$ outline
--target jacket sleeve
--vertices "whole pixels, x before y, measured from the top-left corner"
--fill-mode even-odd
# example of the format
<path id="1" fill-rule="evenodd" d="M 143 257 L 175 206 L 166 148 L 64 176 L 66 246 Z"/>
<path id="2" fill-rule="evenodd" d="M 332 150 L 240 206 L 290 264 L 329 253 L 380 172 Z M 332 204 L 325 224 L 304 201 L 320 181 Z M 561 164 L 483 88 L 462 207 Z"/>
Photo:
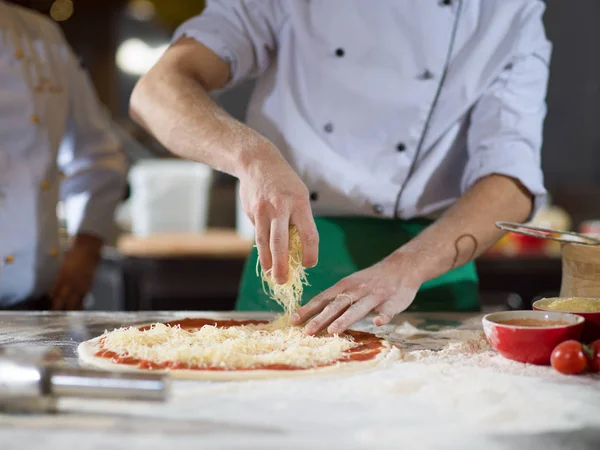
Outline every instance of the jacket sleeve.
<path id="1" fill-rule="evenodd" d="M 213 0 L 208 2 L 206 8 L 200 15 L 189 20 L 180 26 L 174 36 L 174 41 L 184 37 L 192 38 L 206 46 L 230 65 L 231 77 L 226 87 L 238 84 L 246 79 L 258 76 L 266 70 L 272 62 L 277 46 L 277 35 L 285 19 L 285 14 L 279 0 Z"/>
<path id="2" fill-rule="evenodd" d="M 537 213 L 544 202 L 546 193 L 541 166 L 541 154 L 543 123 L 546 113 L 546 96 L 551 50 L 551 44 L 546 38 L 542 18 L 544 7 L 541 2 L 534 2 L 524 11 L 521 17 L 520 36 L 517 42 L 512 62 L 506 66 L 478 101 L 472 110 L 470 117 L 471 121 L 468 137 L 468 147 L 469 159 L 462 181 L 463 192 L 470 188 L 476 181 L 490 174 L 498 174 L 511 177 L 519 181 L 528 189 L 535 199 L 531 217 Z"/>

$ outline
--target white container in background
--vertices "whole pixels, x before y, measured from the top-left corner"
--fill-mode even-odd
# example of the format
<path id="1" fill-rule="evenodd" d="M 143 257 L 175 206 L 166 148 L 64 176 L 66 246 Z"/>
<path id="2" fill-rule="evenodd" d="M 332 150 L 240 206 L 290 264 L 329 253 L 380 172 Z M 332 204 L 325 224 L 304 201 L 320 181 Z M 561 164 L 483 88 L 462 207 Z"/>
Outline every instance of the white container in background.
<path id="1" fill-rule="evenodd" d="M 241 202 L 239 192 L 240 184 L 238 180 L 236 187 L 236 230 L 239 235 L 244 238 L 251 240 L 255 240 L 255 229 L 252 223 L 244 211 Z"/>
<path id="2" fill-rule="evenodd" d="M 155 233 L 170 232 L 202 232 L 206 230 L 212 175 L 212 170 L 207 166 L 199 163 L 174 159 L 148 159 L 139 162 L 133 166 L 129 173 L 129 179 L 132 191 L 131 200 L 131 225 L 133 234 L 142 237 Z"/>

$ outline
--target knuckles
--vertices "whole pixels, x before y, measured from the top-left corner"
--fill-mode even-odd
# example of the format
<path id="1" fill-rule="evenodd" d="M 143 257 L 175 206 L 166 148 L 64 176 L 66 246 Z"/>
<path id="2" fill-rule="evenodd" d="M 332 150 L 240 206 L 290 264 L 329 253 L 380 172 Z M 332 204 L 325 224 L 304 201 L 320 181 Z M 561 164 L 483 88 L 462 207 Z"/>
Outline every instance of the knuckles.
<path id="1" fill-rule="evenodd" d="M 257 234 L 256 237 L 256 243 L 258 247 L 262 247 L 267 246 L 269 245 L 269 241 L 265 234 Z"/>
<path id="2" fill-rule="evenodd" d="M 263 199 L 258 199 L 254 204 L 253 208 L 252 208 L 255 212 L 259 216 L 268 214 L 270 208 L 270 204 L 267 200 Z"/>
<path id="3" fill-rule="evenodd" d="M 309 207 L 309 195 L 308 190 L 303 190 L 299 192 L 279 193 L 260 197 L 255 200 L 248 209 L 259 215 L 273 212 L 277 213 L 283 211 L 302 209 Z"/>
<path id="4" fill-rule="evenodd" d="M 386 287 L 375 287 L 371 289 L 371 294 L 376 295 L 385 299 L 389 298 L 393 295 L 393 291 L 390 289 Z"/>
<path id="5" fill-rule="evenodd" d="M 271 236 L 271 240 L 272 252 L 279 255 L 288 253 L 287 252 L 286 245 L 286 241 L 280 237 Z"/>
<path id="6" fill-rule="evenodd" d="M 316 230 L 312 230 L 310 231 L 305 233 L 304 236 L 304 241 L 305 245 L 312 246 L 317 246 L 319 242 L 319 235 L 317 231 Z"/>

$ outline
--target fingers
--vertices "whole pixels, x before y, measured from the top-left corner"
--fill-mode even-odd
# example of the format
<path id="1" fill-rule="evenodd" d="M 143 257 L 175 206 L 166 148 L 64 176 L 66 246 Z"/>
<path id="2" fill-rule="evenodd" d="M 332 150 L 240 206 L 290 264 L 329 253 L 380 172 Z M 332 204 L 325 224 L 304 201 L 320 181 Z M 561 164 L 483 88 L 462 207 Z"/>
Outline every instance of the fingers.
<path id="1" fill-rule="evenodd" d="M 329 334 L 338 334 L 344 332 L 352 325 L 362 319 L 374 309 L 379 314 L 374 318 L 373 322 L 377 327 L 387 324 L 399 313 L 405 310 L 413 301 L 417 293 L 417 289 L 401 287 L 391 298 L 379 293 L 372 293 L 376 290 L 364 284 L 353 284 L 351 278 L 347 278 L 331 288 L 318 295 L 306 305 L 298 310 L 292 318 L 292 324 L 298 325 L 315 316 L 305 327 L 305 332 L 310 335 L 317 334 L 326 328 Z"/>
<path id="2" fill-rule="evenodd" d="M 354 303 L 338 318 L 330 324 L 327 330 L 329 334 L 340 334 L 347 330 L 349 327 L 363 318 L 371 311 L 379 305 L 385 299 L 380 296 L 374 295 L 368 295 Z"/>
<path id="3" fill-rule="evenodd" d="M 267 271 L 272 268 L 272 260 L 270 246 L 270 235 L 271 219 L 265 215 L 255 215 L 256 241 L 256 245 L 257 245 L 260 263 L 263 270 Z"/>
<path id="4" fill-rule="evenodd" d="M 67 301 L 65 303 L 65 310 L 69 310 L 73 311 L 82 309 L 83 302 L 85 295 L 74 293 L 72 293 L 69 297 Z"/>
<path id="5" fill-rule="evenodd" d="M 289 254 L 289 227 L 292 222 L 298 229 L 302 246 L 302 262 L 305 267 L 315 267 L 318 256 L 318 233 L 312 215 L 307 188 L 287 164 L 283 164 L 278 171 L 276 166 L 273 173 L 265 173 L 266 179 L 244 182 L 240 186 L 240 197 L 244 204 L 244 211 L 248 212 L 254 225 L 256 233 L 256 245 L 258 249 L 260 265 L 264 271 L 270 271 L 276 283 L 286 284 L 288 276 Z"/>
<path id="6" fill-rule="evenodd" d="M 51 295 L 52 301 L 52 310 L 59 311 L 64 310 L 69 299 L 71 295 L 71 290 L 68 285 L 60 284 L 54 291 Z"/>
<path id="7" fill-rule="evenodd" d="M 271 225 L 271 229 L 270 248 L 273 262 L 272 271 L 273 277 L 276 283 L 280 284 L 284 284 L 287 282 L 289 262 L 289 216 L 285 215 L 272 220 Z"/>
<path id="8" fill-rule="evenodd" d="M 79 293 L 68 286 L 64 286 L 59 289 L 57 294 L 55 296 L 51 296 L 52 300 L 52 310 L 59 311 L 81 310 L 83 300 L 85 296 Z"/>
<path id="9" fill-rule="evenodd" d="M 322 292 L 309 301 L 307 304 L 298 309 L 292 317 L 291 321 L 293 325 L 299 325 L 305 322 L 309 319 L 322 311 L 337 295 L 342 293 L 345 287 L 343 280 L 330 288 Z"/>
<path id="10" fill-rule="evenodd" d="M 316 266 L 318 260 L 319 240 L 319 235 L 310 208 L 310 207 L 294 212 L 291 217 L 291 221 L 297 228 L 299 232 L 302 245 L 302 262 L 304 267 L 311 268 Z"/>
<path id="11" fill-rule="evenodd" d="M 59 277 L 49 292 L 49 296 L 51 300 L 51 309 L 55 311 L 76 310 L 81 309 L 83 299 L 86 294 L 79 294 L 82 290 L 82 286 L 76 286 L 68 282 L 66 277 L 64 275 Z"/>
<path id="12" fill-rule="evenodd" d="M 406 288 L 404 287 L 399 289 L 393 297 L 386 301 L 377 308 L 378 315 L 373 320 L 373 324 L 377 326 L 382 326 L 387 324 L 398 314 L 405 310 L 411 304 L 415 297 L 418 289 Z"/>
<path id="13" fill-rule="evenodd" d="M 51 300 L 50 305 L 51 310 L 62 310 L 62 303 L 59 303 L 58 299 L 63 289 L 63 285 L 61 281 L 60 274 L 59 278 L 55 281 L 50 290 L 48 294 Z"/>
<path id="14" fill-rule="evenodd" d="M 283 284 L 287 283 L 289 260 L 289 231 L 290 217 L 289 213 L 285 212 L 285 208 L 279 208 L 279 212 L 271 208 L 260 208 L 255 216 L 256 240 L 259 256 L 261 266 L 265 271 L 272 270 L 272 276 L 277 284 Z"/>
<path id="15" fill-rule="evenodd" d="M 354 301 L 352 296 L 348 294 L 340 294 L 333 301 L 329 302 L 321 312 L 306 325 L 305 330 L 306 334 L 313 335 L 318 333 L 326 328 L 341 315 L 343 314 Z"/>

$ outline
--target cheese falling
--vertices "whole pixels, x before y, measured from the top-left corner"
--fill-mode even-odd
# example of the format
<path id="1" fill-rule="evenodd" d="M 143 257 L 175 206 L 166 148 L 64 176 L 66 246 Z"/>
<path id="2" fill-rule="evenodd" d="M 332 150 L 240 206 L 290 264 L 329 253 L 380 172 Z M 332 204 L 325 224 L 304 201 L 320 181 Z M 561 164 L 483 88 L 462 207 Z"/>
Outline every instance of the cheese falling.
<path id="1" fill-rule="evenodd" d="M 103 335 L 103 348 L 110 350 L 122 356 L 127 356 L 156 363 L 168 362 L 177 362 L 200 368 L 245 369 L 258 368 L 270 365 L 287 365 L 306 369 L 334 363 L 340 359 L 345 351 L 357 345 L 352 339 L 345 337 L 323 335 L 319 336 L 307 336 L 299 327 L 275 327 L 270 323 L 264 324 L 236 326 L 227 328 L 206 325 L 198 329 L 186 330 L 177 325 L 154 324 L 148 330 L 141 330 L 135 327 L 120 328 Z"/>
<path id="2" fill-rule="evenodd" d="M 260 266 L 260 262 L 258 259 L 256 268 L 258 277 L 260 269 L 260 276 L 262 280 L 265 293 L 273 300 L 277 302 L 284 309 L 284 314 L 280 319 L 280 323 L 289 325 L 291 317 L 295 311 L 299 308 L 303 292 L 304 285 L 308 285 L 305 269 L 302 263 L 302 244 L 298 230 L 293 224 L 289 230 L 289 240 L 288 279 L 286 283 L 281 285 L 276 283 L 272 275 L 272 268 L 266 271 Z"/>

